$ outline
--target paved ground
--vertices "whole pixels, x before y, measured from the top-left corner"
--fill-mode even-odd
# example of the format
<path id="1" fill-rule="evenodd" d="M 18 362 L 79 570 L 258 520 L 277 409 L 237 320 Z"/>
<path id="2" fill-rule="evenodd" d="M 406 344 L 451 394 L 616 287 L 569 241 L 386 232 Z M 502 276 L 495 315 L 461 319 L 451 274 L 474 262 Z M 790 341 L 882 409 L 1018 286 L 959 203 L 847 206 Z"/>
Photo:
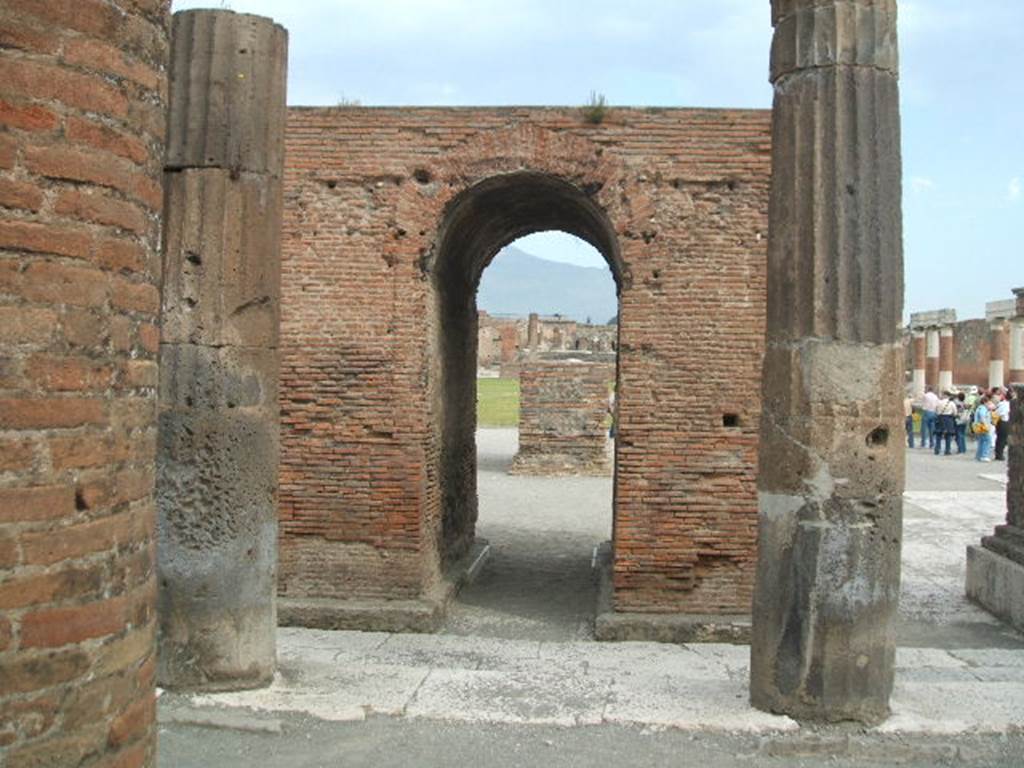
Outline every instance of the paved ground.
<path id="1" fill-rule="evenodd" d="M 611 526 L 611 478 L 522 478 L 503 474 L 516 446 L 514 430 L 482 430 L 479 439 L 481 516 L 479 533 L 492 542 L 493 556 L 476 583 L 462 593 L 441 636 L 282 630 L 279 637 L 280 673 L 273 687 L 263 691 L 202 697 L 162 696 L 161 766 L 245 766 L 256 760 L 267 766 L 508 765 L 864 765 L 970 765 L 1021 766 L 1024 760 L 1024 640 L 963 599 L 964 547 L 992 529 L 1004 514 L 1003 466 L 915 451 L 909 455 L 905 514 L 903 598 L 893 717 L 878 729 L 802 729 L 788 719 L 758 712 L 747 705 L 747 647 L 720 645 L 597 644 L 591 641 L 596 586 L 591 565 L 593 546 L 609 537 Z"/>

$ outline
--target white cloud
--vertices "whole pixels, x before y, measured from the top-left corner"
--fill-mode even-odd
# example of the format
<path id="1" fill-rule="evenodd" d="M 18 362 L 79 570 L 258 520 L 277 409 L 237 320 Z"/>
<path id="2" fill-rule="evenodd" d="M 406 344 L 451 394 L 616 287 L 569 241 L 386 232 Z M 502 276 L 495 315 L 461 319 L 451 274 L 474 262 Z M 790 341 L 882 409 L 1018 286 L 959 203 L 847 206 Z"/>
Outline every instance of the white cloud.
<path id="1" fill-rule="evenodd" d="M 936 185 L 933 179 L 927 177 L 915 176 L 910 179 L 911 190 L 916 194 L 922 194 L 935 188 Z"/>
<path id="2" fill-rule="evenodd" d="M 1020 177 L 1014 177 L 1009 182 L 1007 192 L 1007 199 L 1012 202 L 1019 201 L 1024 193 L 1024 188 L 1022 188 L 1022 181 Z"/>

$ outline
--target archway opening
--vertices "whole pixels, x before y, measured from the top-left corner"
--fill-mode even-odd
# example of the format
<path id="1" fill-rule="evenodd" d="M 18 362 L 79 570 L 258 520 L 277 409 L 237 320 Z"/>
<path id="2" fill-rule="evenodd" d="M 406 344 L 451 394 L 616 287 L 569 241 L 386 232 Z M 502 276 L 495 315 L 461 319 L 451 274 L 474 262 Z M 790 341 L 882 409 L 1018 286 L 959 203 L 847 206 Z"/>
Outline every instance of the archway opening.
<path id="1" fill-rule="evenodd" d="M 439 542 L 442 559 L 449 563 L 467 555 L 475 541 L 479 510 L 477 374 L 515 380 L 526 369 L 529 377 L 557 377 L 567 369 L 572 381 L 549 381 L 533 387 L 574 394 L 582 387 L 595 391 L 595 382 L 605 376 L 598 413 L 603 451 L 612 392 L 617 377 L 618 297 L 622 279 L 622 265 L 614 232 L 605 214 L 591 197 L 597 191 L 540 173 L 514 173 L 488 179 L 458 196 L 448 208 L 432 264 L 437 297 L 435 402 L 440 438 L 438 473 L 442 519 Z M 532 234 L 555 232 L 578 239 L 602 256 L 608 268 L 600 271 L 612 296 L 612 312 L 560 312 L 556 305 L 544 304 L 540 295 L 531 309 L 520 304 L 518 313 L 481 313 L 477 295 L 485 269 L 499 256 L 494 272 L 514 253 L 503 249 Z M 516 446 L 493 434 L 486 437 L 481 456 L 481 473 L 506 475 Z M 605 504 L 611 508 L 614 455 L 606 457 Z M 565 296 L 579 286 L 564 284 L 553 287 Z M 481 337 L 488 341 L 495 347 L 482 357 Z M 514 481 L 506 477 L 506 492 L 517 495 Z M 585 419 L 578 414 L 565 416 L 569 421 Z M 493 488 L 484 488 L 491 499 Z"/>

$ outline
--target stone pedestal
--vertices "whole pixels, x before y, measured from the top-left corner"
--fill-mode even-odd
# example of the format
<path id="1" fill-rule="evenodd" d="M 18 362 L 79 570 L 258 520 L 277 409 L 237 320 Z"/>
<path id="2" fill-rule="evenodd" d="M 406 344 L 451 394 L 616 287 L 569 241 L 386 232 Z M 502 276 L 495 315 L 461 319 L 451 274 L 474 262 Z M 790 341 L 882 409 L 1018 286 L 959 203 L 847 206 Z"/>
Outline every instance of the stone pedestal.
<path id="1" fill-rule="evenodd" d="M 927 384 L 926 377 L 926 343 L 924 330 L 914 329 L 912 332 L 912 339 L 913 381 L 912 388 L 914 397 L 919 397 L 923 396 Z"/>
<path id="2" fill-rule="evenodd" d="M 1014 626 L 1018 630 L 1024 632 L 1024 404 L 1021 399 L 1024 395 L 1024 385 L 1015 385 L 1016 397 L 1012 403 L 1008 449 L 1009 481 L 1007 488 L 1007 516 L 1005 524 L 996 527 L 994 534 L 983 538 L 980 546 L 968 546 L 966 589 L 967 596 L 995 615 Z"/>
<path id="3" fill-rule="evenodd" d="M 954 332 L 952 326 L 943 326 L 940 330 L 939 353 L 939 364 L 938 387 L 940 393 L 948 391 L 953 387 L 953 363 L 954 357 L 953 352 Z"/>
<path id="4" fill-rule="evenodd" d="M 564 361 L 541 361 L 525 363 L 520 372 L 520 399 L 519 448 L 510 470 L 511 474 L 546 475 L 606 475 L 611 472 L 612 464 L 608 446 L 608 429 L 610 384 L 615 380 L 615 369 L 613 365 L 568 360 Z"/>
<path id="5" fill-rule="evenodd" d="M 769 236 L 767 345 L 763 377 L 764 397 L 758 483 L 760 513 L 757 583 L 754 598 L 751 658 L 751 700 L 755 707 L 805 720 L 877 722 L 887 716 L 893 680 L 894 622 L 898 602 L 904 456 L 902 395 L 903 365 L 900 333 L 903 285 L 900 189 L 901 184 L 895 0 L 879 0 L 871 4 L 817 0 L 773 0 L 772 80 L 775 88 L 772 181 Z"/>
<path id="6" fill-rule="evenodd" d="M 275 669 L 278 439 L 278 348 L 283 145 L 287 33 L 268 19 L 222 11 L 191 11 L 175 14 L 172 35 L 168 152 L 165 170 L 165 233 L 160 385 L 160 430 L 157 463 L 160 622 L 158 680 L 166 688 L 191 690 L 239 689 L 269 683 Z"/>

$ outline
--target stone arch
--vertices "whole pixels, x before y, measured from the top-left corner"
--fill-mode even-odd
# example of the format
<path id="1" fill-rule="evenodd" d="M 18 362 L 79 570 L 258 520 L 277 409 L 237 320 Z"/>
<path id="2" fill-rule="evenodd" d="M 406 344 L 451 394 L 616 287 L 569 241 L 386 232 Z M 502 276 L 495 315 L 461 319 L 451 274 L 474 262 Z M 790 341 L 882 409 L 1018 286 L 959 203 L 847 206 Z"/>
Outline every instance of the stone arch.
<path id="1" fill-rule="evenodd" d="M 594 246 L 607 260 L 621 298 L 623 266 L 619 243 L 612 220 L 592 195 L 602 187 L 593 183 L 583 188 L 557 175 L 528 170 L 492 175 L 462 191 L 449 202 L 441 218 L 436 245 L 429 264 L 435 291 L 437 348 L 439 355 L 435 429 L 440 430 L 439 477 L 442 509 L 442 555 L 446 560 L 462 556 L 472 544 L 477 513 L 475 428 L 475 383 L 477 360 L 477 321 L 476 292 L 484 269 L 502 248 L 521 237 L 538 231 L 559 230 L 576 236 Z"/>

